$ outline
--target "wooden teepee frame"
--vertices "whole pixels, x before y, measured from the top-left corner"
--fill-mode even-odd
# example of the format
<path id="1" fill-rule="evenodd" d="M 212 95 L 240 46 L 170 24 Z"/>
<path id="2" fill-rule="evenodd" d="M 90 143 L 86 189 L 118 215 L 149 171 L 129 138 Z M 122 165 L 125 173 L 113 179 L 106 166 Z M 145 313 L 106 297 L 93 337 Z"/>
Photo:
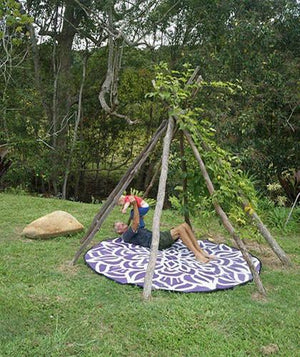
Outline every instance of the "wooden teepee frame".
<path id="1" fill-rule="evenodd" d="M 117 203 L 119 198 L 126 189 L 136 174 L 150 154 L 165 131 L 166 132 L 163 144 L 163 150 L 161 164 L 161 171 L 158 190 L 156 207 L 154 213 L 152 228 L 153 233 L 149 261 L 145 277 L 143 295 L 146 300 L 151 297 L 152 281 L 158 252 L 159 240 L 160 220 L 164 201 L 168 171 L 169 152 L 176 123 L 176 117 L 170 117 L 168 121 L 163 121 L 148 144 L 128 169 L 99 211 L 86 234 L 81 241 L 81 245 L 74 257 L 73 264 L 75 264 L 80 256 L 86 248 L 100 228 L 107 216 Z M 225 228 L 231 235 L 241 252 L 249 267 L 256 285 L 260 294 L 267 295 L 259 275 L 255 268 L 245 245 L 238 235 L 226 214 L 217 200 L 213 199 L 213 204 L 216 212 L 219 216 Z M 256 225 L 261 234 L 284 265 L 291 266 L 291 262 L 289 258 L 278 244 L 262 221 L 254 210 L 245 210 Z M 208 189 L 210 195 L 214 195 L 215 189 L 199 152 L 189 132 L 188 131 L 179 129 L 181 136 L 181 153 L 183 153 L 183 136 L 185 137 L 191 148 L 198 163 Z M 245 198 L 243 204 L 247 208 L 249 204 Z M 185 219 L 188 224 L 190 219 L 186 214 Z M 186 170 L 184 163 L 182 163 L 182 169 Z M 205 151 L 210 149 L 204 146 Z"/>

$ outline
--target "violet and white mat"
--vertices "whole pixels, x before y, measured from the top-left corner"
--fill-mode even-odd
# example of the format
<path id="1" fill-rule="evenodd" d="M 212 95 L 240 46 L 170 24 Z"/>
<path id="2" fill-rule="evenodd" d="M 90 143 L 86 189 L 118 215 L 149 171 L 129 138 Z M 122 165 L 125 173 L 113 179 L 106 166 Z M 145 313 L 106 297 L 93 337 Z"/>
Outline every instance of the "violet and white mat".
<path id="1" fill-rule="evenodd" d="M 229 289 L 239 285 L 244 284 L 252 280 L 252 275 L 247 264 L 240 251 L 224 244 L 216 244 L 209 241 L 198 241 L 200 247 L 210 254 L 215 255 L 217 258 L 203 265 L 195 259 L 193 254 L 179 240 L 171 246 L 173 247 L 158 252 L 157 261 L 152 283 L 154 289 L 158 289 L 183 292 L 207 292 L 211 291 Z M 89 250 L 85 255 L 85 261 L 89 267 L 97 273 L 105 276 L 122 284 L 132 284 L 142 287 L 149 258 L 149 249 L 124 242 L 120 237 L 115 239 L 103 241 Z M 256 269 L 259 273 L 262 265 L 256 257 L 251 256 Z"/>

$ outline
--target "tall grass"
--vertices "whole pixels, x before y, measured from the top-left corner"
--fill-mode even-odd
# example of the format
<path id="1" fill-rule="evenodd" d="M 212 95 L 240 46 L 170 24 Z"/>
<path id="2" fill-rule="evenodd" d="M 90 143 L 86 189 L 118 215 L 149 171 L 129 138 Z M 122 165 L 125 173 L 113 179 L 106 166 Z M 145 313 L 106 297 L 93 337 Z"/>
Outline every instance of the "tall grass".
<path id="1" fill-rule="evenodd" d="M 18 195 L 0 194 L 0 244 L 1 248 L 0 281 L 0 356 L 82 356 L 86 357 L 109 356 L 260 356 L 271 354 L 278 356 L 300 356 L 299 331 L 300 282 L 297 263 L 290 269 L 264 264 L 261 277 L 268 293 L 267 300 L 257 298 L 255 285 L 251 283 L 234 289 L 206 294 L 196 293 L 185 294 L 162 291 L 153 291 L 153 299 L 149 302 L 142 301 L 140 288 L 127 285 L 121 285 L 96 274 L 85 265 L 82 258 L 75 267 L 69 264 L 79 246 L 79 241 L 84 233 L 42 241 L 25 239 L 20 234 L 25 225 L 37 218 L 54 210 L 66 210 L 77 218 L 87 228 L 100 206 L 96 205 Z M 283 234 L 278 229 L 275 233 L 278 241 L 295 263 L 299 262 L 299 230 Z M 216 221 L 195 223 L 198 235 L 225 236 L 223 229 Z M 111 229 L 112 224 L 121 214 L 118 208 L 112 212 L 95 238 L 93 243 L 114 236 Z M 162 227 L 170 227 L 182 221 L 174 211 L 165 211 L 162 220 Z M 152 210 L 146 220 L 151 227 Z M 254 252 L 260 258 L 262 251 Z"/>

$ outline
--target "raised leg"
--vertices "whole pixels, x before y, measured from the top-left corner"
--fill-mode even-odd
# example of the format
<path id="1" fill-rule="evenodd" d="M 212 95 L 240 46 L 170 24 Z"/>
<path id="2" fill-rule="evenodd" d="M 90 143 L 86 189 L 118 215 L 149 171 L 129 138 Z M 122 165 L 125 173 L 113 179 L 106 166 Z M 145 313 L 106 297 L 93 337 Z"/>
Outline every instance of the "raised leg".
<path id="1" fill-rule="evenodd" d="M 189 237 L 192 243 L 198 251 L 200 251 L 206 258 L 213 259 L 216 257 L 212 255 L 210 255 L 202 249 L 201 249 L 195 236 L 189 225 L 187 223 L 183 223 L 182 226 L 184 226 Z"/>
<path id="2" fill-rule="evenodd" d="M 180 238 L 182 241 L 187 247 L 195 256 L 197 260 L 203 263 L 206 263 L 210 260 L 203 253 L 203 252 L 199 246 L 199 249 L 195 246 L 193 241 L 191 240 L 187 231 L 183 225 L 181 225 L 174 228 L 170 231 L 171 234 L 174 239 Z"/>

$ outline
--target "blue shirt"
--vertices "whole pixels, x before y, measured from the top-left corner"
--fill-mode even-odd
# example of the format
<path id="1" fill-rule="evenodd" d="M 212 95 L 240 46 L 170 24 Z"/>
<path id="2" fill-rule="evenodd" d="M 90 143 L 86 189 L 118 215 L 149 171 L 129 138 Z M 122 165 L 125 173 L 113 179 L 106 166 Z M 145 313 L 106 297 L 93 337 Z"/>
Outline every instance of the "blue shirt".
<path id="1" fill-rule="evenodd" d="M 123 233 L 121 237 L 125 242 L 150 248 L 152 240 L 152 232 L 145 228 L 138 228 L 136 232 L 133 231 L 131 227 L 129 227 L 127 231 Z"/>

